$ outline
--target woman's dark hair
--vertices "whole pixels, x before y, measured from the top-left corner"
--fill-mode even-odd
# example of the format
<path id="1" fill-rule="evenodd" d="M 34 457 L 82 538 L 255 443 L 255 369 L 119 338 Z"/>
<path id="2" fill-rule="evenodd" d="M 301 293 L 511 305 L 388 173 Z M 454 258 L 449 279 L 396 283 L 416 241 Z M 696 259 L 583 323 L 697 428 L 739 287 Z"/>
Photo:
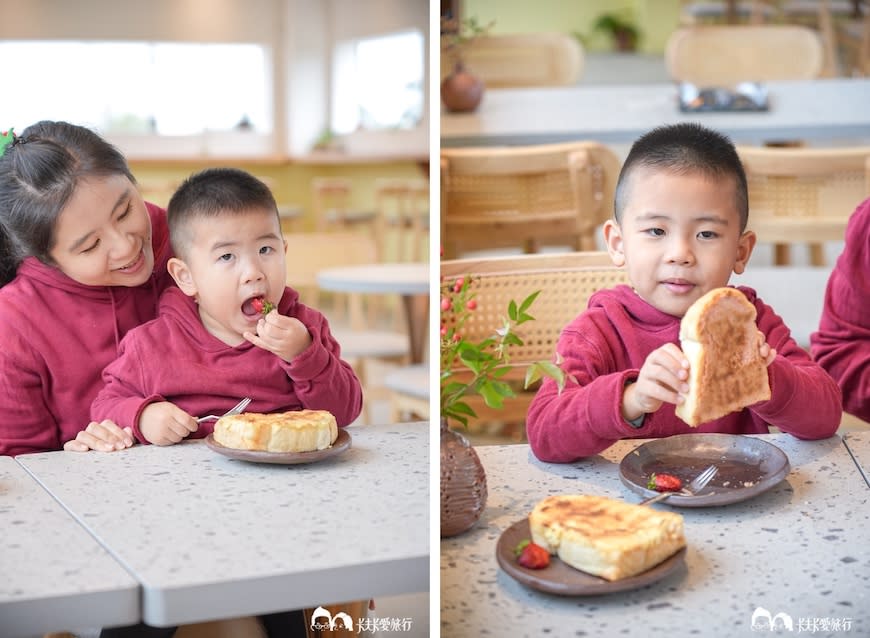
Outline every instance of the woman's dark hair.
<path id="1" fill-rule="evenodd" d="M 681 175 L 690 174 L 700 174 L 714 179 L 733 178 L 735 185 L 736 207 L 740 215 L 741 231 L 745 230 L 748 220 L 748 192 L 746 175 L 737 151 L 730 139 L 724 135 L 695 123 L 683 123 L 656 128 L 640 137 L 633 145 L 622 167 L 617 183 L 615 197 L 615 220 L 620 223 L 629 196 L 630 176 L 636 167 L 645 167 Z"/>
<path id="2" fill-rule="evenodd" d="M 187 226 L 189 221 L 196 218 L 212 218 L 234 213 L 244 213 L 256 208 L 274 212 L 277 218 L 277 204 L 268 186 L 260 180 L 243 170 L 231 168 L 210 168 L 199 172 L 187 178 L 173 195 L 167 207 L 167 214 L 170 239 L 174 253 L 179 256 L 186 254 L 190 237 Z"/>
<path id="3" fill-rule="evenodd" d="M 46 263 L 52 263 L 49 254 L 55 244 L 55 230 L 57 219 L 81 180 L 86 177 L 124 175 L 135 185 L 135 180 L 122 153 L 90 129 L 64 122 L 41 121 L 25 129 L 13 145 L 8 146 L 0 160 L 0 286 L 7 284 L 15 277 L 19 264 L 25 257 L 32 256 Z"/>

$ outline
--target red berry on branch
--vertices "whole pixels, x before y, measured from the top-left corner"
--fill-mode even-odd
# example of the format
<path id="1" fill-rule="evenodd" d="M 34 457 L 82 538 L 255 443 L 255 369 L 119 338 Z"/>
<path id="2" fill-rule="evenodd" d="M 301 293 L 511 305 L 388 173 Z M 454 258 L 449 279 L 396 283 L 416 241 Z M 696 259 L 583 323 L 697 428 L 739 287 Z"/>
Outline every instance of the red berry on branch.
<path id="1" fill-rule="evenodd" d="M 452 304 L 451 303 L 450 299 L 447 297 L 442 297 L 440 306 L 442 311 L 446 311 L 450 310 Z"/>
<path id="2" fill-rule="evenodd" d="M 464 278 L 461 277 L 457 279 L 456 280 L 453 287 L 453 291 L 456 292 L 460 292 L 465 282 L 464 283 Z"/>
<path id="3" fill-rule="evenodd" d="M 477 304 L 476 300 L 472 299 L 466 303 L 467 310 L 474 310 L 477 308 Z"/>

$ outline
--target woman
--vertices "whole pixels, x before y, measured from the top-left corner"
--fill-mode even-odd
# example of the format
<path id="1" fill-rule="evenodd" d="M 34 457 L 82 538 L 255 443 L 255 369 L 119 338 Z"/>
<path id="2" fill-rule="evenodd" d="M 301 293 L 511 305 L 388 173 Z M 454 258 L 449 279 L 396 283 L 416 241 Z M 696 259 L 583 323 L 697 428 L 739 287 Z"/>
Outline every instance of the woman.
<path id="1" fill-rule="evenodd" d="M 89 408 L 101 385 L 101 370 L 115 358 L 120 340 L 129 329 L 156 317 L 157 299 L 171 281 L 165 266 L 170 254 L 165 211 L 143 201 L 123 154 L 92 131 L 69 123 L 44 121 L 31 126 L 7 145 L 0 160 L 0 455 L 55 450 L 120 449 L 133 444 L 132 435 L 110 422 L 89 423 Z"/>

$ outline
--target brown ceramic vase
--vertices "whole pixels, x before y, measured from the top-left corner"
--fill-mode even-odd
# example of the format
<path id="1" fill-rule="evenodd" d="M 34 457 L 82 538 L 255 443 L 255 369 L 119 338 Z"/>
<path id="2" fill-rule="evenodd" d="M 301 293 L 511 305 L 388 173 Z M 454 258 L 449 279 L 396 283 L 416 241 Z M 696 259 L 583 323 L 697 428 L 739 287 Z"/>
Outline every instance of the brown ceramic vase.
<path id="1" fill-rule="evenodd" d="M 455 112 L 470 112 L 475 110 L 481 102 L 484 90 L 484 82 L 466 70 L 461 62 L 457 62 L 453 70 L 443 81 L 440 88 L 441 96 L 443 102 L 448 111 Z"/>
<path id="2" fill-rule="evenodd" d="M 447 419 L 441 419 L 440 474 L 441 516 L 440 523 L 441 537 L 455 536 L 470 529 L 477 521 L 483 512 L 487 496 L 486 474 L 479 458 L 474 449 L 463 435 L 448 429 Z"/>

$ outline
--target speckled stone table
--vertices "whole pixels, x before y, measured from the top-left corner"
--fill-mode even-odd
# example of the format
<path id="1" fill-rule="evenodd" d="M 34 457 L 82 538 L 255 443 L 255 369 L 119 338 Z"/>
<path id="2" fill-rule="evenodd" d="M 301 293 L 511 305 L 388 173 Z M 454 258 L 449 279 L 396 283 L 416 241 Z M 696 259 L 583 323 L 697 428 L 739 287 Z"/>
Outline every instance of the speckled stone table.
<path id="1" fill-rule="evenodd" d="M 47 632 L 102 625 L 129 624 L 140 619 L 139 586 L 135 579 L 52 498 L 13 458 L 0 456 L 0 635 L 6 637 L 39 635 Z"/>
<path id="2" fill-rule="evenodd" d="M 172 447 L 138 446 L 111 454 L 46 453 L 16 457 L 142 584 L 142 619 L 157 626 L 242 616 L 404 593 L 429 591 L 429 423 L 351 427 L 352 448 L 329 459 L 307 465 L 267 465 L 229 459 L 210 450 L 203 441 L 189 441 Z"/>
<path id="3" fill-rule="evenodd" d="M 780 447 L 790 459 L 791 472 L 782 483 L 751 500 L 720 507 L 699 509 L 655 507 L 679 512 L 684 516 L 688 546 L 685 566 L 662 580 L 634 591 L 589 597 L 560 597 L 527 589 L 500 570 L 495 557 L 496 542 L 503 531 L 527 515 L 538 501 L 554 493 L 589 493 L 637 502 L 638 497 L 621 484 L 617 470 L 621 459 L 643 441 L 621 441 L 600 455 L 571 464 L 545 464 L 533 458 L 527 445 L 483 446 L 477 448 L 488 477 L 489 498 L 484 515 L 472 531 L 441 542 L 441 637 L 600 636 L 734 637 L 759 635 L 752 631 L 752 613 L 761 606 L 772 614 L 785 613 L 793 619 L 794 629 L 815 627 L 814 636 L 870 636 L 870 493 L 840 437 L 819 441 L 802 441 L 781 433 L 761 437 Z"/>
<path id="4" fill-rule="evenodd" d="M 845 436 L 844 441 L 849 451 L 859 468 L 865 480 L 870 488 L 870 432 L 864 431 L 850 431 Z"/>

